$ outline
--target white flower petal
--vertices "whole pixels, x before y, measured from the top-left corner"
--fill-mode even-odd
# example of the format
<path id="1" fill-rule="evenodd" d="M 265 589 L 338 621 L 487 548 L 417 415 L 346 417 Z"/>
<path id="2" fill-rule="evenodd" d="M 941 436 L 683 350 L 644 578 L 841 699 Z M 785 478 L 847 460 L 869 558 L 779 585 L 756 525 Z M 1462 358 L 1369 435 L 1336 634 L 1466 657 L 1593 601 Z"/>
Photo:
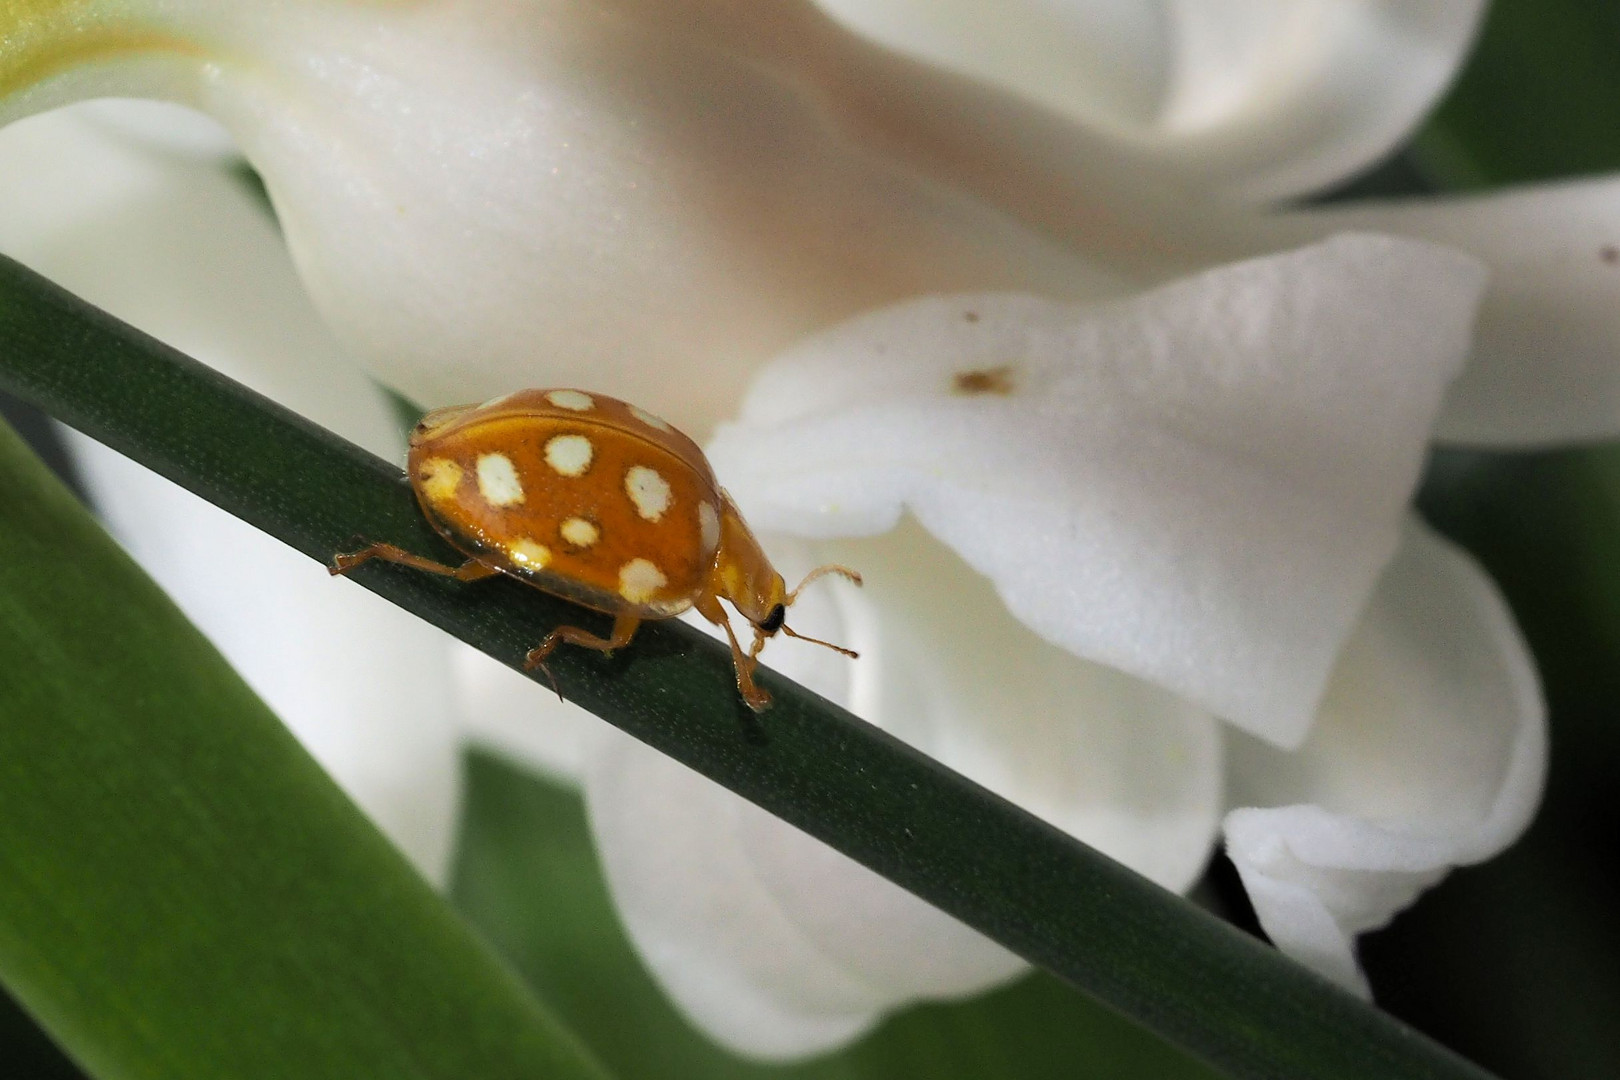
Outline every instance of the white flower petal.
<path id="1" fill-rule="evenodd" d="M 839 662 L 850 674 L 847 708 L 1172 890 L 1181 891 L 1195 881 L 1207 858 L 1220 794 L 1220 742 L 1214 718 L 1172 694 L 1114 670 L 1078 658 L 1042 640 L 1009 613 L 994 586 L 909 517 L 888 534 L 814 544 L 818 557 L 859 568 L 867 584 L 858 591 L 840 583 L 835 591 L 842 627 L 861 659 Z M 809 651 L 801 647 L 788 657 L 767 653 L 767 660 L 799 679 L 793 660 Z M 800 630 L 809 593 L 790 612 L 789 624 Z M 815 636 L 838 633 L 839 627 L 807 624 Z M 808 659 L 822 661 L 835 655 L 816 649 Z"/>
<path id="2" fill-rule="evenodd" d="M 544 5 L 463 2 L 375 9 L 311 4 L 299 19 L 277 6 L 274 22 L 238 18 L 227 32 L 233 44 L 197 101 L 228 125 L 266 181 L 305 281 L 334 328 L 390 383 L 425 404 L 477 399 L 526 385 L 581 384 L 646 403 L 699 436 L 738 399 L 755 363 L 803 333 L 876 303 L 934 289 L 976 287 L 1078 289 L 1101 275 L 1058 244 L 887 148 L 888 66 L 806 4 L 766 4 L 744 18 L 732 5 L 702 4 L 672 16 L 653 6 L 630 14 L 585 4 Z"/>
<path id="3" fill-rule="evenodd" d="M 765 812 L 615 729 L 602 731 L 585 776 L 592 829 L 616 906 L 644 961 L 687 1017 L 717 1040 L 738 1052 L 768 1058 L 793 1058 L 845 1043 L 876 1022 L 884 1003 L 879 993 L 827 956 L 780 909 L 775 897 L 756 879 L 739 837 L 739 821 Z M 845 859 L 812 885 L 841 898 L 898 889 Z M 804 835 L 777 821 L 781 841 L 800 851 L 810 842 Z M 918 900 L 913 914 L 926 919 L 928 910 Z"/>
<path id="4" fill-rule="evenodd" d="M 904 507 L 992 581 L 1013 613 L 1048 640 L 1075 653 L 1155 682 L 1282 746 L 1303 740 L 1337 652 L 1393 548 L 1441 392 L 1461 361 L 1483 277 L 1476 262 L 1447 250 L 1390 238 L 1346 236 L 1288 254 L 1218 268 L 1122 303 L 1087 308 L 1025 296 L 937 296 L 877 312 L 807 341 L 762 371 L 737 423 L 720 431 L 709 456 L 756 526 L 810 537 L 868 534 L 891 528 Z"/>
<path id="5" fill-rule="evenodd" d="M 1158 138 L 1168 162 L 1250 203 L 1304 194 L 1341 179 L 1374 162 L 1409 134 L 1451 81 L 1471 44 L 1486 4 L 1480 0 L 1170 0 L 1177 49 Z"/>
<path id="6" fill-rule="evenodd" d="M 236 164 L 241 156 L 229 134 L 218 122 L 191 108 L 162 101 L 134 99 L 102 98 L 71 106 L 71 114 L 87 119 L 105 131 L 166 152 L 175 157 L 189 157 L 201 162 Z"/>
<path id="7" fill-rule="evenodd" d="M 815 0 L 842 23 L 887 46 L 963 73 L 1010 87 L 1030 99 L 1105 130 L 1150 125 L 1159 112 L 1176 44 L 1165 2 L 1080 2 L 1065 0 Z"/>
<path id="8" fill-rule="evenodd" d="M 404 435 L 384 397 L 356 367 L 323 326 L 293 270 L 275 224 L 246 184 L 215 162 L 166 153 L 148 140 L 121 135 L 102 121 L 97 111 L 80 106 L 19 122 L 0 132 L 0 248 L 86 299 L 383 457 L 402 459 Z M 153 126 L 164 123 L 174 107 L 129 102 L 123 116 L 145 113 Z"/>
<path id="9" fill-rule="evenodd" d="M 1483 260 L 1492 270 L 1469 363 L 1448 396 L 1438 422 L 1439 438 L 1466 443 L 1494 445 L 1544 444 L 1620 435 L 1620 180 L 1606 179 L 1539 186 L 1479 197 L 1411 200 L 1335 207 L 1288 216 L 1277 223 L 1292 238 L 1350 228 L 1372 228 L 1420 237 L 1457 247 Z"/>
<path id="10" fill-rule="evenodd" d="M 1035 637 L 1009 616 L 991 587 L 913 523 L 884 536 L 815 546 L 814 555 L 856 564 L 869 584 L 861 591 L 837 581 L 813 586 L 789 613 L 794 629 L 855 647 L 863 656 L 854 663 L 801 641 L 773 640 L 765 658 L 779 670 L 845 703 L 902 738 L 1171 888 L 1186 888 L 1207 859 L 1221 797 L 1220 736 L 1214 719 L 1164 692 L 1075 658 Z M 839 853 L 635 742 L 617 735 L 595 756 L 587 777 L 588 804 L 610 884 L 632 938 L 675 1000 L 713 1036 L 744 1053 L 789 1058 L 838 1045 L 904 1002 L 979 992 L 1025 969 L 1023 962 Z M 792 578 L 809 568 L 810 552 L 790 544 L 772 544 L 776 565 Z"/>
<path id="11" fill-rule="evenodd" d="M 350 583 L 332 581 L 318 565 L 185 491 L 80 436 L 72 441 L 94 502 L 117 536 L 323 764 L 431 879 L 444 881 L 454 834 L 460 779 L 445 640 L 426 625 Z M 336 348 L 309 306 L 267 215 L 246 188 L 212 163 L 176 159 L 66 111 L 25 121 L 0 134 L 0 246 L 92 302 L 377 451 L 397 457 L 402 437 L 383 396 Z"/>
<path id="12" fill-rule="evenodd" d="M 1227 845 L 1265 929 L 1279 947 L 1354 990 L 1366 991 L 1352 952 L 1354 935 L 1380 926 L 1454 866 L 1483 861 L 1509 844 L 1528 823 L 1542 791 L 1546 748 L 1545 711 L 1531 659 L 1505 606 L 1489 580 L 1468 557 L 1414 521 L 1334 672 L 1318 726 L 1306 744 L 1291 755 L 1239 736 L 1231 747 L 1232 800 L 1238 807 L 1226 817 Z"/>
<path id="13" fill-rule="evenodd" d="M 1165 0 L 1154 3 L 1098 3 L 1075 0 L 948 0 L 817 0 L 841 20 L 890 46 L 1004 86 L 1074 118 L 1122 155 L 1182 172 L 1196 188 L 1257 202 L 1299 195 L 1335 181 L 1374 161 L 1407 135 L 1449 82 L 1474 36 L 1484 6 L 1482 0 Z"/>

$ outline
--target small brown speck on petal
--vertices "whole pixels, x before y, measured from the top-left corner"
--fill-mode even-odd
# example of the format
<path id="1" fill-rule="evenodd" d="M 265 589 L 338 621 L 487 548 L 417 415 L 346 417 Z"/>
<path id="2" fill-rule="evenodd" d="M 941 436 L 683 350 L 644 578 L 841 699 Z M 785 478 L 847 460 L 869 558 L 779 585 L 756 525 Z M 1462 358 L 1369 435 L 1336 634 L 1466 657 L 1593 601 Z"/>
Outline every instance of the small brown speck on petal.
<path id="1" fill-rule="evenodd" d="M 994 368 L 956 372 L 953 383 L 953 392 L 960 395 L 971 396 L 984 394 L 1009 395 L 1014 391 L 1013 369 L 1009 364 Z"/>

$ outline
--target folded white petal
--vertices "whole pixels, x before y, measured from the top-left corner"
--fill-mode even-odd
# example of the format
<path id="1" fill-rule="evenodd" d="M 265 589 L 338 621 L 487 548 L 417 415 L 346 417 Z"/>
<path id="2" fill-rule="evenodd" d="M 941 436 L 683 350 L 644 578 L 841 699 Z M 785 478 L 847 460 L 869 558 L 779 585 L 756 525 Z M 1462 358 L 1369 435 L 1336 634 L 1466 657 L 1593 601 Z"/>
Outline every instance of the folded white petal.
<path id="1" fill-rule="evenodd" d="M 776 897 L 756 878 L 739 834 L 742 820 L 766 814 L 676 762 L 614 730 L 602 732 L 584 776 L 593 832 L 616 906 L 641 957 L 684 1013 L 714 1039 L 743 1054 L 790 1059 L 847 1042 L 876 1021 L 885 1003 L 880 993 L 828 956 L 781 909 Z M 815 860 L 822 875 L 809 885 L 852 900 L 895 888 L 850 861 L 834 862 L 830 878 L 825 858 Z M 778 842 L 799 854 L 815 842 L 780 822 Z M 931 910 L 917 901 L 911 916 L 928 922 Z M 952 928 L 937 914 L 933 919 L 948 935 Z"/>
<path id="2" fill-rule="evenodd" d="M 1011 611 L 1041 636 L 1070 651 L 1166 687 L 1281 746 L 1297 745 L 1307 733 L 1335 656 L 1392 551 L 1441 393 L 1463 357 L 1483 275 L 1473 260 L 1430 244 L 1348 235 L 1292 253 L 1222 267 L 1115 304 L 1084 307 L 1018 295 L 934 296 L 873 313 L 804 342 L 762 371 L 737 422 L 722 429 L 709 449 L 719 474 L 756 526 L 815 538 L 870 534 L 890 529 L 905 509 L 993 582 Z"/>
<path id="3" fill-rule="evenodd" d="M 1479 0 L 1167 0 L 1177 50 L 1170 67 L 1172 77 L 1157 135 L 1167 161 L 1233 195 L 1255 203 L 1303 194 L 1335 182 L 1378 160 L 1412 131 L 1453 78 L 1472 42 L 1486 4 Z"/>
<path id="4" fill-rule="evenodd" d="M 1221 797 L 1220 742 L 1214 719 L 1173 696 L 1055 649 L 1012 620 L 990 586 L 913 523 L 881 537 L 811 546 L 772 543 L 772 555 L 791 578 L 824 557 L 859 565 L 869 584 L 861 591 L 838 582 L 813 587 L 790 612 L 790 626 L 860 650 L 854 663 L 804 642 L 772 641 L 766 660 L 973 778 L 1175 890 L 1195 880 L 1209 852 Z M 908 1001 L 954 997 L 988 988 L 1024 970 L 1023 962 L 835 851 L 647 748 L 615 732 L 594 752 L 585 783 L 592 821 L 616 903 L 640 952 L 679 1005 L 712 1036 L 744 1053 L 781 1059 L 830 1049 Z"/>
<path id="5" fill-rule="evenodd" d="M 1454 246 L 1483 260 L 1492 270 L 1470 361 L 1448 395 L 1437 425 L 1440 439 L 1486 445 L 1531 445 L 1613 437 L 1620 432 L 1620 180 L 1606 179 L 1535 186 L 1481 197 L 1412 200 L 1327 208 L 1285 217 L 1279 222 L 1290 238 L 1348 228 L 1388 230 Z"/>
<path id="6" fill-rule="evenodd" d="M 1098 3 L 1079 0 L 1024 0 L 998 4 L 975 0 L 817 0 L 841 20 L 887 45 L 1001 85 L 1078 120 L 1098 142 L 1114 142 L 1118 154 L 1182 172 L 1191 184 L 1207 192 L 1259 202 L 1302 194 L 1344 177 L 1377 159 L 1409 133 L 1452 78 L 1473 38 L 1484 5 L 1481 0 L 1176 0 Z"/>
<path id="7" fill-rule="evenodd" d="M 116 535 L 353 797 L 435 881 L 445 880 L 459 800 L 459 759 L 449 691 L 448 653 L 442 635 L 351 583 L 333 581 L 315 563 L 172 484 L 83 438 L 74 436 L 76 455 L 94 502 Z M 325 334 L 292 272 L 272 222 L 248 190 L 214 162 L 175 158 L 68 112 L 27 120 L 0 134 L 0 247 L 93 302 L 382 454 L 397 456 L 402 438 L 385 399 Z"/>
<path id="8" fill-rule="evenodd" d="M 1227 845 L 1265 929 L 1279 947 L 1351 989 L 1366 990 L 1353 954 L 1354 935 L 1380 926 L 1455 866 L 1482 861 L 1511 843 L 1527 824 L 1541 796 L 1546 754 L 1545 711 L 1531 659 L 1506 607 L 1488 579 L 1467 556 L 1414 521 L 1334 672 L 1319 724 L 1305 745 L 1289 755 L 1251 739 L 1235 738 L 1231 748 L 1232 810 L 1225 823 Z"/>

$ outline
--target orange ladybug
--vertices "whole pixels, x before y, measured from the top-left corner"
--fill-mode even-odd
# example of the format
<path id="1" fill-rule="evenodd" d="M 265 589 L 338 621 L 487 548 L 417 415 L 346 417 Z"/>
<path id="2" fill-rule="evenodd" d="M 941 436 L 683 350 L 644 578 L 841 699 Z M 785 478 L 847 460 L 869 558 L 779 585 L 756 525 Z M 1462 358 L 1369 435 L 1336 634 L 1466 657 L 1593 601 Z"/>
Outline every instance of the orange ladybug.
<path id="1" fill-rule="evenodd" d="M 383 542 L 335 558 L 330 573 L 342 574 L 374 557 L 471 582 L 502 573 L 615 618 L 609 639 L 567 624 L 554 629 L 526 657 L 525 668 L 536 669 L 563 641 L 604 652 L 626 646 L 643 620 L 670 618 L 692 608 L 725 630 L 733 653 L 739 692 L 756 712 L 772 700 L 752 679 L 764 641 L 779 631 L 855 656 L 851 650 L 797 634 L 785 624 L 785 611 L 809 582 L 831 572 L 861 584 L 858 573 L 838 565 L 820 566 L 789 592 L 695 442 L 656 416 L 608 396 L 571 389 L 521 390 L 485 403 L 442 408 L 425 415 L 410 435 L 409 480 L 427 519 L 451 545 L 469 557 L 460 567 L 446 566 Z M 720 603 L 727 599 L 753 626 L 756 639 L 745 654 Z"/>

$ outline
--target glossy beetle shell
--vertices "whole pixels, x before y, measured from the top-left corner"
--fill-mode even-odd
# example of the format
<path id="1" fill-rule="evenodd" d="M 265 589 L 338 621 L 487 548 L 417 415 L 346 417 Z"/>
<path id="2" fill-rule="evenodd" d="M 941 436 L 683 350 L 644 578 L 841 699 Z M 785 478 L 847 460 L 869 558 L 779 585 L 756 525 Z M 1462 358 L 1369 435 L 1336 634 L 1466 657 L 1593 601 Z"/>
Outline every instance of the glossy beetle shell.
<path id="1" fill-rule="evenodd" d="M 613 616 L 612 634 L 606 638 L 574 625 L 557 626 L 525 656 L 524 667 L 549 671 L 545 660 L 563 643 L 607 653 L 628 646 L 642 620 L 667 618 L 691 608 L 724 631 L 730 645 L 739 693 L 751 709 L 764 710 L 772 699 L 753 677 L 763 643 L 779 632 L 855 656 L 851 650 L 799 634 L 785 623 L 785 612 L 806 584 L 830 573 L 860 583 L 859 573 L 836 564 L 818 567 L 790 592 L 727 494 L 718 485 L 697 444 L 654 415 L 610 397 L 572 389 L 524 390 L 479 405 L 440 409 L 423 418 L 412 433 L 407 473 L 421 507 L 439 534 L 469 558 L 463 566 L 446 565 L 383 540 L 334 557 L 329 572 L 343 575 L 375 559 L 472 583 L 502 573 Z M 728 600 L 754 629 L 753 645 L 745 653 L 720 600 Z"/>
<path id="2" fill-rule="evenodd" d="M 408 467 L 411 484 L 427 517 L 448 542 L 472 558 L 603 613 L 661 619 L 687 610 L 708 584 L 720 542 L 719 518 L 726 504 L 705 457 L 693 441 L 653 415 L 605 395 L 574 390 L 524 390 L 477 406 L 458 406 L 428 414 L 412 433 Z"/>

